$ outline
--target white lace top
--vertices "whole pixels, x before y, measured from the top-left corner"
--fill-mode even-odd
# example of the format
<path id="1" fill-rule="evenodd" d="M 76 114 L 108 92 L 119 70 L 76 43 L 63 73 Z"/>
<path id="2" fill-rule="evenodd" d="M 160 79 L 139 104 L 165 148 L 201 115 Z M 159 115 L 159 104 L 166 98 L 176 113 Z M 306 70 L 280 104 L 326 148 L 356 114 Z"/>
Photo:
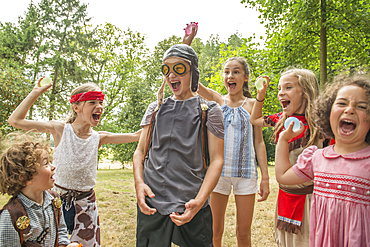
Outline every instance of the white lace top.
<path id="1" fill-rule="evenodd" d="M 63 134 L 60 143 L 54 150 L 54 157 L 53 164 L 56 168 L 55 179 L 55 184 L 65 188 L 83 191 L 87 191 L 93 188 L 96 184 L 97 168 L 98 151 L 100 138 L 98 132 L 93 131 L 90 137 L 86 139 L 79 138 L 73 131 L 71 124 L 65 124 Z"/>

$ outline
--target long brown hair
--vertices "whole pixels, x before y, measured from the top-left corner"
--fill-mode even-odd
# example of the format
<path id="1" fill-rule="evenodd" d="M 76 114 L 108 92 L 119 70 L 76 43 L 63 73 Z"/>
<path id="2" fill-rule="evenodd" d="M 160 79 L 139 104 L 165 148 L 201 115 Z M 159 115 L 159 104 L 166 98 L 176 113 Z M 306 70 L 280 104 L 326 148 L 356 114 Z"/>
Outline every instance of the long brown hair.
<path id="1" fill-rule="evenodd" d="M 251 93 L 249 91 L 249 80 L 250 72 L 248 64 L 244 58 L 240 57 L 233 57 L 226 60 L 225 64 L 231 61 L 236 61 L 240 63 L 243 67 L 246 76 L 247 74 L 248 76 L 248 80 L 246 81 L 244 81 L 243 88 L 243 95 L 248 98 L 251 98 Z"/>

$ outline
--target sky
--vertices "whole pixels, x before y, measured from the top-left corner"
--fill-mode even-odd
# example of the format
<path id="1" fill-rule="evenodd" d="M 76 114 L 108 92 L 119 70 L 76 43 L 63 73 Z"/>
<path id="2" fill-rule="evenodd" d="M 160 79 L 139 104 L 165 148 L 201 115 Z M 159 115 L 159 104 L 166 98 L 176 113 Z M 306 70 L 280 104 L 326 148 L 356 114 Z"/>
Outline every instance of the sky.
<path id="1" fill-rule="evenodd" d="M 237 32 L 247 38 L 255 33 L 257 37 L 264 36 L 265 30 L 258 17 L 259 13 L 255 9 L 246 8 L 240 2 L 240 0 L 187 0 L 183 1 L 169 0 L 81 0 L 81 2 L 88 4 L 87 11 L 89 17 L 93 17 L 90 23 L 94 26 L 108 22 L 114 24 L 122 30 L 126 30 L 129 28 L 146 36 L 146 45 L 152 51 L 157 43 L 173 35 L 183 37 L 186 24 L 193 21 L 199 23 L 197 37 L 202 39 L 203 43 L 207 41 L 211 35 L 219 35 L 221 41 L 226 41 L 229 36 Z M 18 16 L 22 16 L 27 10 L 30 0 L 0 0 L 0 22 L 17 22 Z M 42 0 L 34 0 L 35 4 Z"/>

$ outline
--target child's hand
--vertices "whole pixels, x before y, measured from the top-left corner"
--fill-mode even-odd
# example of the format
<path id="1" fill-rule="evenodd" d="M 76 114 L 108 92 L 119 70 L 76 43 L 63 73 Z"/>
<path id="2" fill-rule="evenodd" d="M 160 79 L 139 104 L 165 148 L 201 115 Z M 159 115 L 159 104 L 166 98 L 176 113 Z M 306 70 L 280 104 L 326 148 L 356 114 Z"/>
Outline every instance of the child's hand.
<path id="1" fill-rule="evenodd" d="M 52 81 L 50 84 L 49 84 L 42 86 L 40 86 L 40 82 L 46 77 L 44 76 L 45 77 L 41 77 L 35 85 L 33 89 L 33 91 L 40 91 L 38 92 L 43 93 L 49 90 L 51 87 L 53 83 Z"/>
<path id="2" fill-rule="evenodd" d="M 192 28 L 192 31 L 190 35 L 186 35 L 186 33 L 183 39 L 183 44 L 187 44 L 187 45 L 191 46 L 192 41 L 196 35 L 197 34 L 197 30 L 194 25 Z M 194 23 L 196 22 L 192 22 L 190 23 Z M 188 23 L 187 26 L 189 25 Z"/>
<path id="3" fill-rule="evenodd" d="M 257 94 L 261 94 L 260 93 L 264 95 L 262 96 L 264 96 L 267 90 L 267 88 L 269 85 L 269 77 L 265 75 L 264 76 L 260 76 L 256 79 L 256 83 L 260 78 L 266 78 L 267 81 L 263 83 L 263 88 L 260 90 L 257 89 Z"/>
<path id="4" fill-rule="evenodd" d="M 84 244 L 80 244 L 75 242 L 72 243 L 66 246 L 69 247 L 82 247 L 83 245 Z"/>
<path id="5" fill-rule="evenodd" d="M 155 208 L 151 208 L 147 205 L 145 201 L 145 197 L 147 196 L 150 198 L 154 198 L 155 196 L 155 195 L 152 191 L 149 186 L 144 183 L 136 183 L 135 188 L 136 188 L 137 202 L 141 212 L 146 215 L 153 215 L 157 211 Z"/>
<path id="6" fill-rule="evenodd" d="M 300 126 L 299 130 L 295 131 L 293 131 L 294 121 L 292 121 L 289 125 L 288 129 L 285 130 L 280 133 L 279 140 L 283 140 L 288 141 L 297 136 L 301 134 L 304 130 L 305 129 L 303 124 L 300 120 Z"/>
<path id="7" fill-rule="evenodd" d="M 260 202 L 265 201 L 268 197 L 270 193 L 269 182 L 269 180 L 267 179 L 262 179 L 260 185 L 260 191 L 257 193 L 261 196 L 258 200 L 258 202 Z"/>
<path id="8" fill-rule="evenodd" d="M 200 205 L 196 199 L 191 199 L 190 201 L 185 204 L 185 208 L 186 208 L 184 213 L 180 215 L 179 213 L 172 213 L 169 215 L 172 221 L 178 226 L 180 226 L 187 223 L 191 221 L 194 216 L 196 215 L 203 205 Z"/>

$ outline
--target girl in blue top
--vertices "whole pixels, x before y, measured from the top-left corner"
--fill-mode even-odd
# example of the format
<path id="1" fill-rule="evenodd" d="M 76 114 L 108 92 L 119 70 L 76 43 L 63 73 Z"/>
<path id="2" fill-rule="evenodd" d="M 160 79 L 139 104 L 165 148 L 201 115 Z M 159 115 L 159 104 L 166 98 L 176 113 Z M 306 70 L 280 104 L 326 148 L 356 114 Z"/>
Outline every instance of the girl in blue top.
<path id="1" fill-rule="evenodd" d="M 221 246 L 224 224 L 225 212 L 232 186 L 235 198 L 236 208 L 236 231 L 238 246 L 251 246 L 251 226 L 253 215 L 255 199 L 255 195 L 258 191 L 257 178 L 258 180 L 257 166 L 255 158 L 257 157 L 261 172 L 262 177 L 259 193 L 261 197 L 258 201 L 262 201 L 266 200 L 269 194 L 269 177 L 268 173 L 266 151 L 262 133 L 262 128 L 252 125 L 249 120 L 255 99 L 251 99 L 251 95 L 248 89 L 249 70 L 248 65 L 244 59 L 239 57 L 234 57 L 227 60 L 224 67 L 224 84 L 229 94 L 224 96 L 200 84 L 198 94 L 205 98 L 216 102 L 221 105 L 224 116 L 225 127 L 224 146 L 224 164 L 222 173 L 218 183 L 211 196 L 211 206 L 213 218 L 213 242 L 215 247 Z"/>

